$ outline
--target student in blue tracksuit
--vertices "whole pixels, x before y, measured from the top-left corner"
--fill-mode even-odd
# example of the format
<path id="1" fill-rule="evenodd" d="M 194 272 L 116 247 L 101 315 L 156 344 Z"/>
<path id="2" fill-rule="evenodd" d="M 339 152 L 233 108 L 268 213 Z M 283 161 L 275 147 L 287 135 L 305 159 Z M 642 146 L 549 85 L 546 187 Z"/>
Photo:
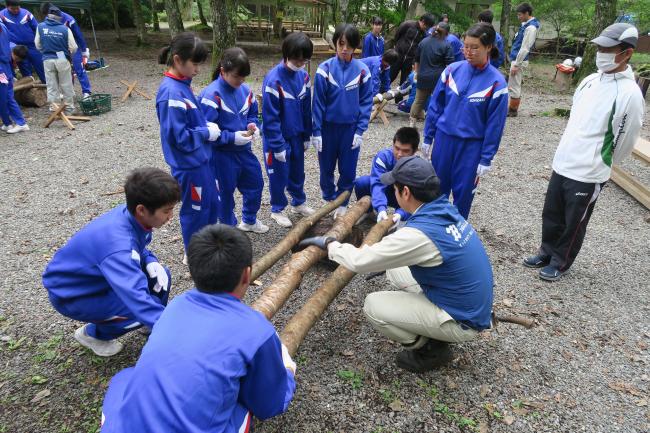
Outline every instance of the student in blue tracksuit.
<path id="1" fill-rule="evenodd" d="M 82 90 L 82 94 L 84 98 L 89 96 L 91 93 L 91 86 L 89 78 L 84 66 L 90 56 L 90 52 L 80 27 L 74 17 L 62 11 L 62 23 L 71 30 L 78 47 L 78 50 L 72 55 L 72 64 L 75 75 L 76 75 Z M 43 16 L 47 15 L 49 8 L 52 3 L 46 2 L 41 5 L 40 11 Z"/>
<path id="2" fill-rule="evenodd" d="M 18 45 L 24 45 L 28 47 L 28 54 L 26 59 L 19 64 L 19 68 L 23 76 L 31 76 L 33 67 L 42 83 L 46 83 L 42 55 L 34 43 L 38 23 L 34 16 L 27 10 L 20 7 L 20 0 L 6 0 L 5 2 L 7 7 L 0 12 L 0 20 L 8 29 L 10 36 L 10 41 Z"/>
<path id="3" fill-rule="evenodd" d="M 312 55 L 313 45 L 308 36 L 300 31 L 287 36 L 282 43 L 283 60 L 268 73 L 263 81 L 262 114 L 263 149 L 265 157 L 265 166 L 269 181 L 271 208 L 271 218 L 283 227 L 291 227 L 292 223 L 284 211 L 288 204 L 286 192 L 292 196 L 292 212 L 306 216 L 310 215 L 315 211 L 307 206 L 304 185 L 305 178 L 304 163 L 305 152 L 310 145 L 311 127 L 311 84 L 309 75 L 303 68 Z"/>
<path id="4" fill-rule="evenodd" d="M 425 121 L 423 151 L 426 155 L 430 151 L 435 137 L 431 158 L 432 163 L 441 182 L 441 191 L 445 194 L 453 193 L 454 203 L 463 217 L 468 217 L 472 201 L 480 178 L 490 170 L 492 160 L 498 149 L 503 132 L 507 113 L 507 88 L 503 75 L 489 63 L 489 57 L 498 55 L 495 45 L 495 30 L 490 24 L 480 23 L 472 26 L 467 32 L 465 39 L 465 52 L 468 57 L 466 61 L 453 63 L 445 69 L 432 96 Z"/>
<path id="5" fill-rule="evenodd" d="M 496 32 L 496 40 L 495 44 L 499 52 L 498 58 L 491 58 L 490 62 L 494 67 L 498 69 L 504 63 L 505 59 L 505 51 L 503 38 L 500 33 Z M 493 20 L 494 16 L 492 10 L 487 9 L 478 14 L 478 22 L 486 23 L 492 25 Z"/>
<path id="6" fill-rule="evenodd" d="M 241 48 L 234 47 L 225 50 L 219 64 L 213 74 L 213 82 L 199 94 L 200 106 L 207 120 L 216 123 L 222 131 L 214 149 L 212 163 L 220 198 L 219 221 L 224 224 L 235 226 L 244 231 L 264 234 L 269 228 L 257 219 L 257 213 L 261 205 L 262 190 L 264 185 L 260 163 L 251 148 L 254 136 L 259 138 L 258 123 L 258 105 L 255 96 L 248 85 L 244 84 L 245 78 L 251 73 L 250 65 L 247 55 Z M 234 212 L 234 194 L 236 188 L 243 195 L 242 220 L 238 226 Z"/>
<path id="7" fill-rule="evenodd" d="M 360 41 L 359 31 L 352 24 L 339 24 L 333 36 L 333 42 L 336 48 L 336 56 L 325 61 L 319 65 L 316 73 L 312 108 L 313 114 L 313 133 L 312 143 L 318 152 L 320 168 L 320 185 L 323 199 L 332 202 L 342 191 L 352 191 L 356 172 L 357 163 L 364 133 L 367 129 L 373 100 L 371 75 L 367 66 L 361 61 L 353 58 L 353 54 Z M 347 210 L 347 202 L 335 211 L 334 217 L 343 216 Z M 337 165 L 340 177 L 336 186 L 334 182 L 334 171 Z"/>
<path id="8" fill-rule="evenodd" d="M 386 148 L 378 152 L 373 161 L 370 176 L 360 176 L 355 181 L 355 194 L 357 199 L 370 194 L 372 201 L 372 208 L 377 214 L 377 222 L 380 222 L 388 218 L 387 210 L 389 205 L 395 209 L 393 217 L 394 222 L 404 221 L 411 215 L 402 209 L 400 209 L 395 197 L 394 189 L 381 183 L 380 178 L 381 175 L 392 170 L 399 159 L 411 156 L 417 152 L 420 140 L 419 132 L 415 128 L 409 127 L 402 127 L 396 131 L 393 140 L 393 144 L 391 148 Z"/>
<path id="9" fill-rule="evenodd" d="M 9 39 L 9 33 L 6 27 L 0 21 L 0 118 L 2 122 L 1 130 L 8 133 L 15 133 L 25 131 L 29 129 L 22 114 L 21 110 L 14 97 L 13 86 L 13 70 L 14 56 Z M 16 123 L 12 126 L 12 121 Z"/>
<path id="10" fill-rule="evenodd" d="M 220 134 L 218 126 L 208 122 L 199 107 L 191 87 L 192 78 L 199 73 L 199 65 L 206 60 L 208 53 L 207 47 L 195 34 L 187 32 L 180 34 L 173 38 L 170 45 L 162 49 L 159 56 L 159 63 L 168 65 L 168 69 L 161 82 L 156 99 L 156 110 L 159 123 L 163 155 L 181 188 L 182 202 L 179 215 L 185 251 L 193 234 L 204 226 L 216 223 L 218 216 L 218 192 L 210 162 L 213 146 Z"/>
<path id="11" fill-rule="evenodd" d="M 399 57 L 396 51 L 391 49 L 381 55 L 370 57 L 365 57 L 360 60 L 368 67 L 371 75 L 372 89 L 372 97 L 378 97 L 380 103 L 383 98 L 383 93 L 390 90 L 390 65 L 398 61 Z"/>
<path id="12" fill-rule="evenodd" d="M 381 33 L 383 25 L 383 20 L 379 17 L 375 16 L 372 20 L 372 30 L 366 34 L 363 40 L 363 44 L 361 57 L 364 58 L 377 56 L 381 56 L 384 52 L 384 46 L 385 42 Z"/>
<path id="13" fill-rule="evenodd" d="M 100 356 L 111 356 L 121 351 L 122 345 L 116 338 L 142 326 L 153 327 L 166 305 L 170 289 L 171 274 L 146 247 L 152 241 L 152 229 L 159 228 L 172 218 L 175 205 L 180 200 L 180 191 L 177 182 L 168 174 L 157 168 L 140 168 L 130 173 L 125 184 L 126 205 L 118 206 L 87 224 L 56 252 L 44 271 L 42 280 L 52 305 L 60 313 L 69 318 L 87 323 L 76 330 L 74 336 L 77 341 Z"/>
<path id="14" fill-rule="evenodd" d="M 404 99 L 398 103 L 398 110 L 407 114 L 410 114 L 410 110 L 415 99 L 417 91 L 417 76 L 413 70 L 408 76 L 407 80 L 400 86 L 400 89 L 405 89 L 411 87 L 407 99 Z M 429 103 L 430 97 L 428 97 L 423 105 L 424 107 L 428 107 Z"/>
<path id="15" fill-rule="evenodd" d="M 229 226 L 220 224 L 207 227 L 194 235 L 188 250 L 190 272 L 196 287 L 176 297 L 165 310 L 153 330 L 135 366 L 121 371 L 111 380 L 102 409 L 102 433 L 167 432 L 197 433 L 201 432 L 226 433 L 250 433 L 254 417 L 263 420 L 285 412 L 294 396 L 296 366 L 272 325 L 264 316 L 241 301 L 251 282 L 252 249 L 250 241 L 245 234 Z"/>

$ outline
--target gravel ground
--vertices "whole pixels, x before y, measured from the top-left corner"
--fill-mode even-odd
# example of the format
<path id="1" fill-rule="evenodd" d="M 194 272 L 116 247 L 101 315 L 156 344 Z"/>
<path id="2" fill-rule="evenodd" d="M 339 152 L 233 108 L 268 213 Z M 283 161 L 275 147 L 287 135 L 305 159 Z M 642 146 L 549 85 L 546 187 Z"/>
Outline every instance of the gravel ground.
<path id="1" fill-rule="evenodd" d="M 530 331 L 509 323 L 482 334 L 478 340 L 455 347 L 452 366 L 420 376 L 396 369 L 392 361 L 399 348 L 373 331 L 363 319 L 361 310 L 365 294 L 386 287 L 382 277 L 368 282 L 358 276 L 337 299 L 308 336 L 298 352 L 297 394 L 287 414 L 259 424 L 259 432 L 461 432 L 650 432 L 649 393 L 649 348 L 650 213 L 613 183 L 604 190 L 591 221 L 586 242 L 572 270 L 559 283 L 545 283 L 519 262 L 538 247 L 541 227 L 540 216 L 553 154 L 566 120 L 546 115 L 556 107 L 569 107 L 570 94 L 556 94 L 548 84 L 549 66 L 533 67 L 534 78 L 526 81 L 521 116 L 509 121 L 493 171 L 484 179 L 470 219 L 481 235 L 494 265 L 496 311 L 531 316 L 540 323 Z M 113 94 L 113 110 L 70 132 L 60 124 L 42 129 L 47 110 L 26 110 L 33 131 L 15 136 L 0 135 L 0 194 L 5 198 L 0 204 L 2 282 L 0 304 L 0 432 L 96 432 L 101 405 L 108 379 L 119 370 L 134 363 L 145 340 L 138 332 L 123 338 L 125 350 L 109 360 L 96 357 L 77 345 L 71 336 L 78 324 L 57 314 L 50 306 L 39 277 L 50 257 L 70 236 L 90 220 L 124 200 L 116 193 L 129 169 L 148 164 L 166 168 L 161 154 L 154 104 L 137 96 L 122 104 L 117 98 L 124 90 L 118 79 L 139 80 L 143 88 L 154 95 L 162 69 L 153 62 L 153 48 L 138 49 L 111 41 L 111 34 L 100 34 L 110 68 L 90 75 L 96 92 Z M 177 218 L 156 233 L 152 247 L 162 262 L 172 268 L 175 295 L 193 285 L 181 262 L 182 244 Z M 390 143 L 395 129 L 406 124 L 406 118 L 395 116 L 387 127 L 374 123 L 366 136 L 358 173 L 368 172 L 373 154 Z M 330 268 L 319 264 L 273 321 L 280 330 L 294 311 L 327 276 Z M 313 207 L 320 206 L 316 156 L 311 149 L 306 164 L 308 201 Z M 253 55 L 252 86 L 259 91 L 262 77 L 278 56 L 259 51 Z M 285 231 L 272 223 L 269 234 L 252 236 L 257 258 L 283 237 Z M 624 165 L 650 185 L 649 167 L 630 160 Z M 259 217 L 270 224 L 270 207 L 266 190 Z M 260 278 L 268 285 L 284 260 Z M 208 70 L 195 81 L 197 91 L 208 82 Z M 253 286 L 247 298 L 253 300 L 263 289 Z M 643 135 L 650 139 L 650 120 L 647 115 Z"/>

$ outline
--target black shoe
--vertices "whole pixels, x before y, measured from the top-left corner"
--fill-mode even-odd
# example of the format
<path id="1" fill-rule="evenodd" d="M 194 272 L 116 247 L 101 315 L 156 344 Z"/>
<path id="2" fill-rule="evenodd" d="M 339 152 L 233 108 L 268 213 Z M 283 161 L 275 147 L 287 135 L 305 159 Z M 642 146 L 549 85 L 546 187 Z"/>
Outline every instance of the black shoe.
<path id="1" fill-rule="evenodd" d="M 548 265 L 540 270 L 539 275 L 540 278 L 547 281 L 556 281 L 560 279 L 564 273 L 552 265 Z"/>
<path id="2" fill-rule="evenodd" d="M 507 114 L 507 117 L 517 117 L 518 113 L 518 111 L 516 110 L 509 110 Z"/>
<path id="3" fill-rule="evenodd" d="M 531 256 L 524 259 L 523 262 L 524 266 L 531 268 L 540 268 L 546 266 L 550 263 L 551 258 L 549 255 L 537 254 L 538 255 Z"/>
<path id="4" fill-rule="evenodd" d="M 396 365 L 401 368 L 416 373 L 420 373 L 436 369 L 448 364 L 452 358 L 452 354 L 448 343 L 434 340 L 430 340 L 426 345 L 419 349 L 413 350 L 405 350 L 396 355 Z"/>

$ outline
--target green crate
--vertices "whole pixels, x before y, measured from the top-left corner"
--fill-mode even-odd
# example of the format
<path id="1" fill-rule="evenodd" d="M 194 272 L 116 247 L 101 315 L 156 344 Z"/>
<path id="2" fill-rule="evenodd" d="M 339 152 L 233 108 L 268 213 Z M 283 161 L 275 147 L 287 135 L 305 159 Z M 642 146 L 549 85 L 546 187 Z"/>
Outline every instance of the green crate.
<path id="1" fill-rule="evenodd" d="M 88 97 L 78 100 L 80 106 L 83 113 L 86 115 L 92 116 L 102 114 L 111 111 L 111 94 L 93 94 Z"/>

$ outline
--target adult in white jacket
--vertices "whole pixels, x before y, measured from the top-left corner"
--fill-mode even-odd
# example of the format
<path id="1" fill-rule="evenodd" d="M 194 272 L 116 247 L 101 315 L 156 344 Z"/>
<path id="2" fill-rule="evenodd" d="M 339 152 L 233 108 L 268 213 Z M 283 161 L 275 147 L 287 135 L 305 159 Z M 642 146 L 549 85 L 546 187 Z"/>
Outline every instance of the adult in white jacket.
<path id="1" fill-rule="evenodd" d="M 617 23 L 608 27 L 596 38 L 591 41 L 597 45 L 597 64 L 598 72 L 590 75 L 581 82 L 575 92 L 569 121 L 557 148 L 553 162 L 553 171 L 548 187 L 542 215 L 542 239 L 538 254 L 525 259 L 523 265 L 534 268 L 542 268 L 539 273 L 540 278 L 550 281 L 558 280 L 571 266 L 580 250 L 595 203 L 604 184 L 610 178 L 612 165 L 620 162 L 630 154 L 638 138 L 644 115 L 644 101 L 639 87 L 635 81 L 633 72 L 628 63 L 638 42 L 638 33 L 636 27 L 623 23 Z"/>

